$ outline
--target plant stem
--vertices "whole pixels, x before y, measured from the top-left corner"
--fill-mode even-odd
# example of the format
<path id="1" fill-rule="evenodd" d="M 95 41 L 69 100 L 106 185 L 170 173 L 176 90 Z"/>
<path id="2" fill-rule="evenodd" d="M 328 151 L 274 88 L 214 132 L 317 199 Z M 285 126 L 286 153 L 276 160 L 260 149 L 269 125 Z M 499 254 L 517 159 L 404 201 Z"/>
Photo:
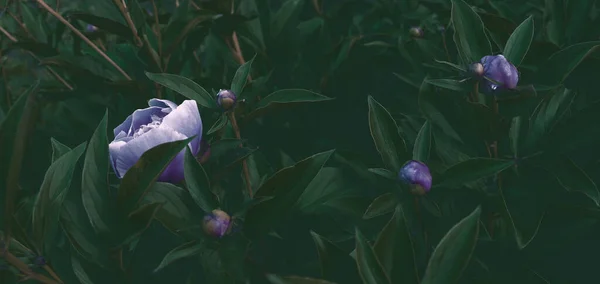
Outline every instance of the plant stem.
<path id="1" fill-rule="evenodd" d="M 1 253 L 1 254 L 5 259 L 8 263 L 20 270 L 26 277 L 26 279 L 33 279 L 45 284 L 58 284 L 64 282 L 58 282 L 51 279 L 43 275 L 35 273 L 29 268 L 27 264 L 24 263 L 18 258 L 8 251 Z"/>
<path id="2" fill-rule="evenodd" d="M 143 43 L 142 42 L 141 38 L 140 38 L 136 27 L 129 13 L 125 3 L 121 0 L 115 0 L 113 1 L 120 11 L 131 31 L 133 35 L 136 46 L 141 47 Z"/>
<path id="3" fill-rule="evenodd" d="M 251 199 L 253 195 L 251 181 L 248 167 L 245 159 L 242 162 L 244 177 L 246 183 L 248 194 Z M 228 117 L 232 125 L 233 130 L 237 139 L 241 139 L 241 137 L 240 130 L 235 117 L 235 115 L 232 111 L 228 113 Z M 240 144 L 240 147 L 242 147 L 242 144 Z"/>
<path id="4" fill-rule="evenodd" d="M 78 30 L 70 23 L 63 17 L 55 11 L 42 0 L 35 0 L 40 6 L 48 12 L 55 17 L 66 26 L 74 33 L 93 49 L 110 64 L 128 80 L 132 80 L 132 78 L 121 68 L 105 53 L 96 45 Z"/>
<path id="5" fill-rule="evenodd" d="M 415 196 L 414 199 L 415 212 L 416 212 L 420 225 L 422 232 L 423 230 L 425 246 L 426 250 L 426 254 L 429 255 L 428 238 L 427 232 L 426 232 L 420 208 L 419 201 L 417 196 Z"/>

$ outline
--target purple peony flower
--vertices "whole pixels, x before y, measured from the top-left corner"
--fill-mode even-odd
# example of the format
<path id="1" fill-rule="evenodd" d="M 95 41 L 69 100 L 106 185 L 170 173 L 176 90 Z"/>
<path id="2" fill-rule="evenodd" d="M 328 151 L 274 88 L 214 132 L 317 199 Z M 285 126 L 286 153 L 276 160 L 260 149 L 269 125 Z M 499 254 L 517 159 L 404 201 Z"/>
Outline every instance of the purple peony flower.
<path id="1" fill-rule="evenodd" d="M 225 212 L 221 210 L 218 209 L 214 210 L 203 218 L 203 228 L 206 234 L 218 238 L 220 238 L 230 232 L 231 228 L 231 219 L 229 215 Z"/>
<path id="2" fill-rule="evenodd" d="M 488 91 L 494 91 L 498 89 L 512 89 L 516 88 L 519 79 L 519 75 L 517 70 L 515 66 L 511 63 L 502 55 L 498 55 L 494 56 L 484 56 L 480 61 L 483 66 L 484 72 L 484 76 L 489 78 L 499 83 L 498 84 L 485 80 L 485 86 Z"/>
<path id="3" fill-rule="evenodd" d="M 188 145 L 195 156 L 199 153 L 203 129 L 201 117 L 196 102 L 192 100 L 186 100 L 179 106 L 171 101 L 158 99 L 152 99 L 148 102 L 149 108 L 135 110 L 121 125 L 114 129 L 115 138 L 109 145 L 109 150 L 112 167 L 118 177 L 122 178 L 131 167 L 137 162 L 144 152 L 154 147 L 165 143 L 183 140 L 196 135 L 194 139 Z M 185 150 L 184 148 L 171 162 L 159 176 L 158 181 L 176 183 L 184 179 L 183 165 Z"/>
<path id="4" fill-rule="evenodd" d="M 399 172 L 399 179 L 404 182 L 414 186 L 413 189 L 413 193 L 422 194 L 429 192 L 432 184 L 432 179 L 431 174 L 428 167 L 424 163 L 414 160 L 410 160 L 402 166 Z"/>
<path id="5" fill-rule="evenodd" d="M 219 90 L 218 94 L 217 95 L 217 105 L 222 109 L 225 111 L 231 110 L 235 105 L 237 100 L 236 94 L 233 91 L 229 90 Z"/>

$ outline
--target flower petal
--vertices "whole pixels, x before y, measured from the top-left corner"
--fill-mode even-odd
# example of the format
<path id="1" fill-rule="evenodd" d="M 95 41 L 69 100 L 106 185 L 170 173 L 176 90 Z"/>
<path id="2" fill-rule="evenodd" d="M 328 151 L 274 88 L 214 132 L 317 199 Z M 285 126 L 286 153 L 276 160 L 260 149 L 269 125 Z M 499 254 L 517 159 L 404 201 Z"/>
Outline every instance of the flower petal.
<path id="1" fill-rule="evenodd" d="M 152 116 L 155 116 L 159 118 L 164 118 L 168 113 L 162 112 L 163 108 L 157 107 L 150 107 L 143 109 L 138 109 L 132 114 L 133 118 L 130 129 L 129 130 L 128 135 L 133 135 L 141 126 L 146 125 L 152 122 Z"/>
<path id="2" fill-rule="evenodd" d="M 144 152 L 158 145 L 175 141 L 183 140 L 187 138 L 186 136 L 168 127 L 164 127 L 161 125 L 126 143 L 122 141 L 112 142 L 109 146 L 109 150 L 114 166 L 115 172 L 119 178 L 122 178 L 131 167 L 137 162 Z"/>
<path id="3" fill-rule="evenodd" d="M 196 102 L 192 100 L 186 100 L 173 111 L 165 117 L 163 119 L 161 126 L 163 125 L 176 130 L 187 137 L 191 137 L 197 135 L 195 139 L 190 143 L 192 147 L 192 152 L 195 156 L 198 153 L 203 129 L 202 121 Z"/>
<path id="4" fill-rule="evenodd" d="M 171 110 L 175 110 L 178 106 L 174 103 L 168 100 L 160 99 L 153 98 L 148 101 L 148 105 L 151 107 L 170 108 Z"/>
<path id="5" fill-rule="evenodd" d="M 123 132 L 126 134 L 128 133 L 132 123 L 132 115 L 129 115 L 126 119 L 125 121 L 115 128 L 114 128 L 113 132 L 115 137 L 121 132 Z"/>

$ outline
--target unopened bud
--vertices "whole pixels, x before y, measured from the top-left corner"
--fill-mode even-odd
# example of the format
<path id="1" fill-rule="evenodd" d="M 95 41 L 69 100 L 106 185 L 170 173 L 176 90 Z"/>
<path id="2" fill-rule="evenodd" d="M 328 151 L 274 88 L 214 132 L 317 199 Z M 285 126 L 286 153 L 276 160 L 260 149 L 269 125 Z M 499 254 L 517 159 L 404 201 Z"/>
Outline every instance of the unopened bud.
<path id="1" fill-rule="evenodd" d="M 229 215 L 225 212 L 219 209 L 215 209 L 210 213 L 206 215 L 203 219 L 203 227 L 204 231 L 207 235 L 212 236 L 217 238 L 221 238 L 227 234 L 231 231 L 231 219 Z"/>
<path id="2" fill-rule="evenodd" d="M 235 106 L 237 99 L 236 95 L 233 91 L 229 90 L 219 90 L 218 94 L 217 95 L 217 104 L 222 110 L 227 111 L 231 110 Z"/>
<path id="3" fill-rule="evenodd" d="M 411 28 L 410 28 L 409 32 L 412 37 L 419 38 L 423 37 L 424 33 L 423 29 L 420 27 L 413 27 Z"/>

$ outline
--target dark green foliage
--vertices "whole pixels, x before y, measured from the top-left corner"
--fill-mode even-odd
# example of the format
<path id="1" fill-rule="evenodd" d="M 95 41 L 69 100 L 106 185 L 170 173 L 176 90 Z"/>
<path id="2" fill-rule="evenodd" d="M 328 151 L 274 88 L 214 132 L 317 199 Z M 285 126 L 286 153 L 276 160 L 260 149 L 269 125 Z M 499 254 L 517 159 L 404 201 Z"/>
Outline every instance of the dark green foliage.
<path id="1" fill-rule="evenodd" d="M 597 260 L 600 254 L 600 103 L 598 88 L 600 73 L 600 0 L 119 0 L 5 1 L 0 2 L 0 283 L 133 284 L 139 283 L 410 284 L 597 283 Z M 185 100 L 194 100 L 202 118 L 202 147 L 198 155 L 187 146 L 194 136 L 150 148 L 120 180 L 115 174 L 108 144 L 114 139 L 113 129 L 154 97 L 180 104 Z M 491 79 L 474 76 L 473 67 L 483 56 L 503 54 L 519 71 L 518 87 L 490 94 L 482 87 Z M 425 195 L 412 195 L 413 188 L 399 181 L 399 169 L 410 159 L 427 164 L 433 178 L 431 190 Z M 161 182 L 160 175 L 173 159 L 181 161 L 184 180 L 176 184 Z M 214 237 L 206 223 L 225 211 L 229 226 L 223 237 Z M 216 99 L 220 89 L 233 91 L 237 97 L 234 109 L 223 109 Z"/>

